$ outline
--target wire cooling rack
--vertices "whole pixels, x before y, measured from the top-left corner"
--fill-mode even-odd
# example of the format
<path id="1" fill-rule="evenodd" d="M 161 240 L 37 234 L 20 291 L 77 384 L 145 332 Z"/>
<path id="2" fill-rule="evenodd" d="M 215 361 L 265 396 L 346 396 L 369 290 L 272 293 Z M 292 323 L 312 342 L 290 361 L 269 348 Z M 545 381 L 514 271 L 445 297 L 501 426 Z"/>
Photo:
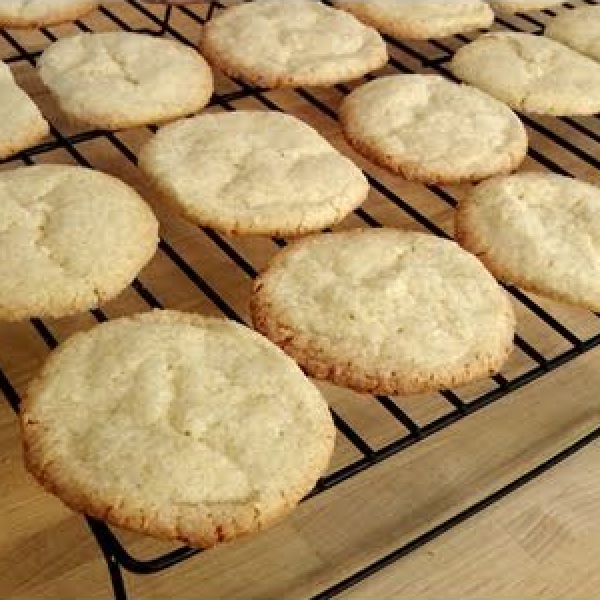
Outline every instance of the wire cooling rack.
<path id="1" fill-rule="evenodd" d="M 520 366 L 498 375 L 473 390 L 442 390 L 436 397 L 446 407 L 439 416 L 422 421 L 413 418 L 401 400 L 377 395 L 373 400 L 399 427 L 400 435 L 378 446 L 368 441 L 359 427 L 332 410 L 338 433 L 358 456 L 327 474 L 305 500 L 322 493 L 424 440 L 554 370 L 600 344 L 600 320 L 592 314 L 583 333 L 571 327 L 566 313 L 555 314 L 554 309 L 513 287 L 506 286 L 517 307 L 528 316 L 528 325 L 514 338 Z M 523 117 L 531 138 L 529 160 L 537 167 L 566 175 L 600 172 L 600 122 L 598 118 L 549 120 Z M 155 35 L 164 35 L 193 46 L 203 23 L 223 7 L 219 2 L 177 7 L 160 7 L 130 0 L 100 6 L 104 29 L 134 30 L 129 21 L 147 24 L 135 30 Z M 318 593 L 314 598 L 332 598 L 423 545 L 517 489 L 600 436 L 599 427 L 518 478 L 394 550 Z M 446 209 L 457 205 L 457 190 L 426 185 L 427 203 L 397 192 L 392 179 L 373 166 L 366 165 L 367 175 L 378 201 L 398 211 L 403 223 L 449 238 L 448 225 L 437 221 L 435 203 Z M 60 150 L 72 162 L 91 167 L 98 166 L 81 149 L 87 143 L 102 140 L 134 168 L 137 156 L 120 134 L 97 130 L 70 132 L 52 122 L 50 140 L 0 162 L 2 168 L 38 162 Z M 198 550 L 183 547 L 142 561 L 129 553 L 113 530 L 100 521 L 86 519 L 106 559 L 116 599 L 127 598 L 122 570 L 141 575 L 162 571 L 197 554 Z M 460 34 L 446 40 L 411 43 L 388 38 L 391 58 L 383 73 L 435 72 L 452 78 L 445 65 L 455 49 L 471 39 Z M 215 311 L 240 322 L 245 321 L 239 311 L 184 253 L 163 236 L 158 250 L 171 269 L 178 271 L 196 295 L 202 295 Z M 235 110 L 239 101 L 250 100 L 267 110 L 285 110 L 277 93 L 252 88 L 239 81 L 228 80 L 216 91 L 210 105 L 213 110 Z M 64 34 L 62 28 L 41 28 L 41 42 L 31 49 L 16 32 L 0 30 L 6 49 L 2 57 L 6 63 L 33 68 L 43 46 Z M 295 99 L 294 107 L 306 115 L 310 111 L 333 126 L 337 115 L 330 98 L 343 96 L 351 90 L 348 85 L 339 85 L 327 91 L 298 89 L 289 92 Z M 215 252 L 221 253 L 229 268 L 238 270 L 242 277 L 250 279 L 257 275 L 258 267 L 235 242 L 206 228 L 197 232 Z M 555 14 L 548 10 L 538 13 L 497 20 L 493 28 L 542 33 L 544 23 Z M 161 308 L 164 303 L 149 285 L 137 278 L 129 290 L 147 307 Z M 1 368 L 3 358 L 0 350 L 0 388 L 13 409 L 18 413 L 20 397 L 9 373 Z M 49 324 L 33 318 L 29 324 L 50 350 L 59 343 Z M 356 210 L 354 217 L 361 226 L 377 227 L 383 224 L 369 204 Z M 70 32 L 92 31 L 87 19 L 77 20 Z M 534 331 L 542 330 L 557 343 L 543 346 Z M 95 321 L 102 322 L 108 318 L 103 309 L 89 311 Z M 273 239 L 273 251 L 285 244 L 285 240 Z M 181 303 L 168 301 L 172 308 Z"/>

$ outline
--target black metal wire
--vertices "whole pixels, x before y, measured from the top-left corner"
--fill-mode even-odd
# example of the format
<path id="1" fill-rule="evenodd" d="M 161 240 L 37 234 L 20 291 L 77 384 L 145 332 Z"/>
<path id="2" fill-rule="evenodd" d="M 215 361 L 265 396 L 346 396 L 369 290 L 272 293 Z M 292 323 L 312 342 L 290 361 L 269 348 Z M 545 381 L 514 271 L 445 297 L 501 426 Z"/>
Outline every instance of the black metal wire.
<path id="1" fill-rule="evenodd" d="M 324 600 L 338 596 L 347 590 L 379 572 L 405 556 L 436 539 L 446 532 L 464 522 L 550 470 L 557 465 L 563 462 L 580 450 L 600 439 L 600 426 L 585 436 L 550 458 L 506 485 L 415 538 L 400 547 L 312 597 L 312 600 Z"/>
<path id="2" fill-rule="evenodd" d="M 95 537 L 102 552 L 108 569 L 115 600 L 127 600 L 127 594 L 124 580 L 121 568 L 122 563 L 114 552 L 111 543 L 112 534 L 105 525 L 86 516 L 86 520 L 90 529 Z"/>
<path id="3" fill-rule="evenodd" d="M 502 375 L 494 376 L 495 388 L 467 403 L 453 390 L 442 390 L 439 395 L 448 403 L 449 412 L 430 422 L 418 425 L 391 397 L 378 396 L 374 399 L 401 427 L 399 437 L 381 448 L 373 448 L 354 427 L 334 411 L 333 416 L 336 426 L 358 453 L 360 458 L 323 478 L 306 499 L 322 493 L 385 460 L 552 371 L 585 352 L 600 345 L 600 333 L 583 340 L 520 290 L 507 286 L 508 291 L 536 317 L 570 344 L 569 349 L 550 359 L 519 335 L 515 339 L 516 346 L 534 362 L 534 366 L 520 376 L 509 379 Z M 544 472 L 576 451 L 600 437 L 599 428 L 559 453 L 489 496 L 399 548 L 320 593 L 314 598 L 332 598 L 443 533 Z M 183 548 L 149 559 L 136 559 L 122 545 L 108 526 L 88 517 L 88 524 L 100 546 L 107 563 L 115 596 L 119 600 L 127 598 L 122 569 L 139 574 L 156 573 L 198 554 L 199 550 Z M 129 161 L 136 164 L 136 156 L 116 133 L 96 130 L 65 136 L 51 125 L 51 139 L 1 161 L 5 165 L 17 159 L 31 165 L 38 156 L 59 149 L 65 150 L 79 165 L 92 166 L 77 148 L 81 143 L 104 138 Z M 224 5 L 211 1 L 205 18 L 186 6 L 165 7 L 162 15 L 155 14 L 137 0 L 126 0 L 150 25 L 138 31 L 155 35 L 167 35 L 189 46 L 195 44 L 172 25 L 174 14 L 202 24 Z M 227 317 L 243 323 L 240 316 L 226 301 L 166 239 L 160 239 L 159 249 L 187 279 Z M 367 173 L 372 188 L 422 227 L 437 235 L 448 238 L 447 232 L 381 181 Z M 224 94 L 215 93 L 210 104 L 228 110 L 235 110 L 235 101 L 251 97 L 270 110 L 283 110 L 266 92 L 235 80 L 238 89 Z M 430 59 L 418 50 L 400 41 L 388 38 L 390 44 L 409 58 L 418 60 L 422 66 L 452 77 L 445 65 L 453 52 L 447 44 L 437 41 L 430 42 L 443 55 Z M 559 147 L 595 168 L 600 168 L 600 160 L 594 155 L 552 131 L 532 118 L 523 117 L 527 125 Z M 257 276 L 257 268 L 227 240 L 213 230 L 202 228 L 201 232 L 249 278 Z M 4 60 L 13 64 L 24 61 L 34 66 L 41 51 L 29 51 L 9 32 L 0 30 L 0 34 L 16 53 Z M 332 119 L 337 119 L 337 113 L 313 92 L 300 88 L 293 91 L 299 98 Z M 131 287 L 150 308 L 162 308 L 163 304 L 146 285 L 136 278 Z M 6 375 L 0 368 L 0 389 L 14 410 L 18 411 L 19 395 Z M 59 340 L 41 319 L 31 319 L 31 325 L 51 350 Z M 567 175 L 568 171 L 535 148 L 529 148 L 530 157 L 552 171 Z M 594 142 L 600 143 L 600 135 L 574 119 L 564 118 L 564 124 Z M 117 27 L 132 32 L 132 27 L 107 5 L 100 8 L 101 13 Z M 442 187 L 425 186 L 439 200 L 450 206 L 456 206 L 457 200 Z M 380 227 L 380 223 L 362 207 L 354 212 L 368 227 Z M 399 73 L 410 73 L 414 71 L 394 56 L 389 62 Z M 89 311 L 99 323 L 108 318 L 101 309 Z M 525 22 L 538 27 L 544 25 L 533 17 L 521 15 Z M 42 28 L 41 32 L 50 41 L 57 39 L 51 28 Z M 82 31 L 92 31 L 83 20 L 74 23 Z M 520 30 L 510 22 L 499 20 L 505 28 Z M 337 93 L 348 94 L 348 86 L 337 85 Z M 273 239 L 278 248 L 284 246 L 285 240 Z M 455 36 L 462 43 L 470 41 L 467 36 Z"/>

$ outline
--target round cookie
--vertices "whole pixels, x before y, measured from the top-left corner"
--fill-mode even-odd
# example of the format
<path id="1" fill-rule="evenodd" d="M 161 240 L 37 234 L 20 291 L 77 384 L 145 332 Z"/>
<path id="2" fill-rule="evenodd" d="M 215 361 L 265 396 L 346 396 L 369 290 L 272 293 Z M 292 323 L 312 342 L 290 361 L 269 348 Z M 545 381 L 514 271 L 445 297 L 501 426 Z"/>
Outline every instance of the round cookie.
<path id="1" fill-rule="evenodd" d="M 294 235 L 322 229 L 337 223 L 366 199 L 369 189 L 368 182 L 358 167 L 341 154 L 313 129 L 297 118 L 277 112 L 255 111 L 236 111 L 231 113 L 205 114 L 165 126 L 140 151 L 139 166 L 166 199 L 194 223 L 229 233 L 283 235 Z"/>
<path id="2" fill-rule="evenodd" d="M 232 77 L 240 78 L 250 84 L 261 87 L 308 86 L 331 85 L 356 78 L 381 67 L 387 62 L 387 51 L 385 43 L 377 31 L 362 24 L 350 14 L 310 0 L 267 1 L 244 3 L 230 7 L 209 21 L 204 28 L 201 43 L 201 51 L 210 63 Z"/>
<path id="3" fill-rule="evenodd" d="M 127 32 L 84 33 L 62 39 L 54 43 L 43 52 L 38 64 L 40 76 L 67 115 L 79 122 L 95 127 L 113 130 L 172 120 L 199 111 L 209 102 L 213 89 L 212 73 L 205 61 L 196 51 L 172 40 Z"/>
<path id="4" fill-rule="evenodd" d="M 292 360 L 267 340 L 247 328 L 230 321 L 171 311 L 157 311 L 107 322 L 70 338 L 54 352 L 28 390 L 20 412 L 27 468 L 46 489 L 60 497 L 70 508 L 118 525 L 158 537 L 177 540 L 196 546 L 205 547 L 268 527 L 293 509 L 326 469 L 333 450 L 335 429 L 325 400 Z"/>
<path id="5" fill-rule="evenodd" d="M 367 1 L 337 0 L 334 5 L 351 13 L 364 23 L 374 27 L 383 33 L 399 38 L 410 39 L 424 39 L 442 37 L 489 27 L 493 23 L 494 14 L 489 5 L 481 0 L 373 0 Z"/>
<path id="6" fill-rule="evenodd" d="M 1 0 L 0 5 L 0 27 L 13 28 L 34 28 L 59 24 L 74 20 L 85 15 L 93 10 L 98 6 L 99 2 L 86 0 Z"/>
<path id="7" fill-rule="evenodd" d="M 499 13 L 513 14 L 518 12 L 522 13 L 541 10 L 561 4 L 561 0 L 488 0 L 492 8 Z"/>
<path id="8" fill-rule="evenodd" d="M 483 90 L 517 110 L 526 112 L 559 116 L 564 115 L 591 115 L 600 111 L 600 66 L 592 60 L 549 38 L 523 33 L 501 32 L 486 34 L 459 49 L 450 61 L 450 68 L 457 77 Z"/>
<path id="9" fill-rule="evenodd" d="M 497 372 L 511 351 L 516 318 L 507 295 L 477 259 L 454 243 L 431 235 L 390 229 L 371 229 L 313 236 L 294 244 L 277 254 L 265 272 L 256 280 L 251 305 L 252 318 L 256 328 L 296 360 L 309 375 L 363 392 L 390 394 L 412 394 L 461 385 Z"/>
<path id="10" fill-rule="evenodd" d="M 340 109 L 340 119 L 344 135 L 354 148 L 369 159 L 409 179 L 432 183 L 445 183 L 479 180 L 498 173 L 507 173 L 517 168 L 527 154 L 527 135 L 524 127 L 518 118 L 507 106 L 474 87 L 454 83 L 439 76 L 427 75 L 394 75 L 377 79 L 356 89 L 344 99 Z"/>
<path id="11" fill-rule="evenodd" d="M 499 278 L 536 293 L 596 311 L 600 311 L 600 188 L 570 178 L 548 173 L 521 173 L 510 176 L 491 179 L 476 186 L 466 200 L 460 204 L 456 221 L 457 238 L 463 247 L 477 255 L 488 268 Z"/>
<path id="12" fill-rule="evenodd" d="M 600 6 L 583 6 L 572 10 L 564 11 L 546 24 L 545 35 L 572 48 L 572 49 L 600 62 Z"/>
<path id="13" fill-rule="evenodd" d="M 41 141 L 49 132 L 49 126 L 36 105 L 16 83 L 9 67 L 0 60 L 0 159 L 6 158 L 28 147 Z"/>
<path id="14" fill-rule="evenodd" d="M 0 314 L 0 320 L 14 320 L 45 316 L 60 317 L 92 308 L 118 295 L 134 278 L 155 253 L 158 241 L 158 224 L 151 210 L 134 190 L 119 180 L 103 173 L 80 167 L 61 165 L 41 165 L 0 172 Z"/>

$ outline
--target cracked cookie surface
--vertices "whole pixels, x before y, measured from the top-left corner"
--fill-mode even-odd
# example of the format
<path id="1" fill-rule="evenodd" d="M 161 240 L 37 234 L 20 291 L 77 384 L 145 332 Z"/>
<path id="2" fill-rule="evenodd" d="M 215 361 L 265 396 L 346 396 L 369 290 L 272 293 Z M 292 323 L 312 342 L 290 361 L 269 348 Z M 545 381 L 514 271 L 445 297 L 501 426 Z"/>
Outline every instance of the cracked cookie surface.
<path id="1" fill-rule="evenodd" d="M 0 159 L 6 158 L 42 140 L 49 132 L 49 126 L 36 105 L 16 83 L 9 67 L 0 61 Z"/>
<path id="2" fill-rule="evenodd" d="M 0 312 L 0 319 L 13 320 L 43 316 L 59 317 L 89 309 L 119 294 L 135 277 L 155 253 L 158 241 L 158 224 L 151 210 L 134 190 L 114 177 L 82 167 L 58 165 L 39 165 L 0 173 Z"/>
<path id="3" fill-rule="evenodd" d="M 170 311 L 156 311 L 107 322 L 70 338 L 53 353 L 27 391 L 21 414 L 26 463 L 37 480 L 72 508 L 127 528 L 204 547 L 264 528 L 288 513 L 313 486 L 326 468 L 333 450 L 335 431 L 326 401 L 293 361 L 261 335 L 235 322 Z"/>
<path id="4" fill-rule="evenodd" d="M 460 79 L 478 87 L 517 110 L 529 113 L 556 115 L 591 115 L 600 111 L 600 64 L 551 39 L 531 34 L 507 32 L 486 34 L 459 49 L 450 62 L 450 70 Z"/>
<path id="5" fill-rule="evenodd" d="M 116 129 L 169 121 L 201 110 L 209 102 L 213 89 L 212 73 L 206 62 L 195 50 L 173 41 L 140 34 L 124 32 L 84 33 L 61 39 L 47 48 L 39 59 L 39 72 L 42 79 L 67 115 L 81 123 L 101 128 Z"/>
<path id="6" fill-rule="evenodd" d="M 82 0 L 1 0 L 0 5 L 0 26 L 11 28 L 31 28 L 58 24 L 76 19 L 83 16 L 97 7 L 99 3 L 94 1 Z"/>
<path id="7" fill-rule="evenodd" d="M 350 14 L 309 0 L 268 0 L 232 6 L 208 22 L 204 28 L 200 46 L 208 61 L 231 77 L 238 77 L 253 85 L 271 88 L 289 86 L 331 85 L 357 78 L 386 64 L 387 52 L 385 43 L 376 30 L 363 24 Z"/>
<path id="8" fill-rule="evenodd" d="M 337 223 L 367 198 L 369 184 L 359 168 L 327 142 L 319 133 L 297 118 L 273 111 L 238 111 L 231 113 L 202 115 L 165 126 L 140 151 L 139 166 L 150 177 L 163 196 L 193 222 L 229 233 L 290 235 L 319 230 Z"/>
<path id="9" fill-rule="evenodd" d="M 508 296 L 477 259 L 454 243 L 431 235 L 390 229 L 350 231 L 309 237 L 290 245 L 276 255 L 264 273 L 256 280 L 251 305 L 252 318 L 256 328 L 296 360 L 309 375 L 364 392 L 391 394 L 412 394 L 460 385 L 489 375 L 499 370 L 511 351 L 516 320 Z"/>
<path id="10" fill-rule="evenodd" d="M 395 75 L 381 78 L 357 88 L 343 100 L 340 111 L 340 119 L 345 137 L 357 150 L 370 159 L 409 179 L 433 183 L 478 180 L 495 174 L 509 172 L 518 167 L 525 157 L 527 149 L 527 135 L 524 127 L 518 118 L 507 106 L 485 93 L 471 86 L 456 84 L 438 76 L 426 75 Z"/>
<path id="11" fill-rule="evenodd" d="M 468 250 L 476 254 L 497 277 L 528 290 L 562 301 L 600 311 L 600 188 L 571 178 L 549 173 L 522 173 L 506 177 L 493 178 L 476 186 L 464 202 L 460 202 L 456 223 L 457 239 Z"/>

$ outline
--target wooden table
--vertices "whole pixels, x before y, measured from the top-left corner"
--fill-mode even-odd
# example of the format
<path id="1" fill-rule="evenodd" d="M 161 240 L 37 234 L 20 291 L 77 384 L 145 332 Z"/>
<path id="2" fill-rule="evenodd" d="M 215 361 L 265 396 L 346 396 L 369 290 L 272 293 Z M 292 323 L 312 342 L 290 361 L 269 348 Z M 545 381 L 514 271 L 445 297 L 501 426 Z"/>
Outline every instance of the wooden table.
<path id="1" fill-rule="evenodd" d="M 311 596 L 435 525 L 508 482 L 600 424 L 600 349 L 592 351 L 304 504 L 280 526 L 250 538 L 206 552 L 160 574 L 147 576 L 125 575 L 130 597 L 278 598 Z M 595 460 L 600 460 L 600 446 L 594 443 L 542 477 L 346 593 L 350 597 L 589 597 L 597 595 L 600 584 L 596 557 L 600 548 L 600 478 Z M 0 405 L 0 484 L 2 491 L 0 542 L 0 597 L 107 597 L 112 594 L 104 560 L 85 522 L 32 482 L 22 467 L 17 421 L 7 402 Z M 83 160 L 136 186 L 153 206 L 161 221 L 163 239 L 167 242 L 140 276 L 141 283 L 165 306 L 215 315 L 220 311 L 181 268 L 180 258 L 236 311 L 245 320 L 251 277 L 231 257 L 233 249 L 255 269 L 261 269 L 278 248 L 270 239 L 224 238 L 200 230 L 172 215 L 154 199 L 134 163 L 122 153 L 123 146 L 135 154 L 152 132 L 139 129 L 108 136 L 92 134 L 71 149 L 64 147 L 31 155 L 32 161 L 70 163 Z M 334 115 L 343 93 L 336 89 L 318 89 L 308 92 L 280 91 L 233 100 L 235 108 L 265 108 L 264 98 L 310 122 L 372 174 L 385 187 L 374 188 L 364 210 L 385 226 L 423 228 L 385 195 L 388 188 L 450 235 L 454 211 L 447 198 L 460 200 L 467 187 L 427 188 L 395 178 L 354 155 L 342 141 Z M 600 136 L 600 121 L 592 118 L 573 122 L 540 118 L 529 127 L 533 152 L 523 169 L 543 170 L 550 164 L 588 181 L 600 183 L 600 172 L 594 166 L 600 145 L 581 131 L 581 125 Z M 43 323 L 0 324 L 0 367 L 19 395 L 49 352 L 40 331 L 60 342 L 72 332 L 93 326 L 95 317 L 90 313 Z M 373 399 L 320 383 L 333 408 L 375 449 L 406 435 L 406 429 Z M 547 359 L 570 349 L 573 345 L 515 299 L 520 334 Z M 31 65 L 25 59 L 11 63 L 18 80 L 37 101 L 62 138 L 81 130 L 68 124 L 41 85 Z M 535 298 L 541 307 L 583 340 L 600 333 L 600 320 L 588 312 Z M 418 425 L 424 425 L 454 409 L 440 394 L 398 400 L 397 404 Z M 96 12 L 82 22 L 95 31 L 116 29 L 111 13 L 135 27 L 157 27 L 134 6 L 112 3 L 109 13 Z M 424 68 L 419 57 L 442 58 L 446 53 L 436 44 L 416 43 L 407 51 L 392 45 L 391 54 L 408 69 L 431 73 L 444 68 L 443 60 Z M 49 44 L 48 34 L 33 32 L 10 32 L 14 42 L 0 38 L 0 57 L 15 56 L 14 41 L 35 52 Z M 139 291 L 131 288 L 101 309 L 109 318 L 149 308 Z M 150 557 L 174 547 L 129 532 L 119 532 L 120 540 L 137 557 Z M 191 40 L 197 39 L 201 26 L 178 8 L 173 13 L 173 27 Z M 339 434 L 332 471 L 359 458 L 356 448 Z M 535 365 L 523 352 L 516 350 L 503 373 L 510 381 Z M 490 380 L 459 391 L 461 399 L 468 402 L 496 386 Z M 361 214 L 349 216 L 339 229 L 366 226 Z M 218 76 L 218 91 L 235 93 L 239 86 Z M 74 24 L 52 28 L 51 33 L 60 37 L 78 31 Z M 521 29 L 536 30 L 536 24 L 517 17 L 510 21 Z M 152 14 L 160 15 L 162 8 L 148 5 Z M 453 48 L 461 43 L 456 39 L 443 42 Z M 22 161 L 11 161 L 0 168 L 12 168 Z M 192 8 L 202 16 L 207 7 Z M 382 72 L 397 72 L 392 65 Z"/>

